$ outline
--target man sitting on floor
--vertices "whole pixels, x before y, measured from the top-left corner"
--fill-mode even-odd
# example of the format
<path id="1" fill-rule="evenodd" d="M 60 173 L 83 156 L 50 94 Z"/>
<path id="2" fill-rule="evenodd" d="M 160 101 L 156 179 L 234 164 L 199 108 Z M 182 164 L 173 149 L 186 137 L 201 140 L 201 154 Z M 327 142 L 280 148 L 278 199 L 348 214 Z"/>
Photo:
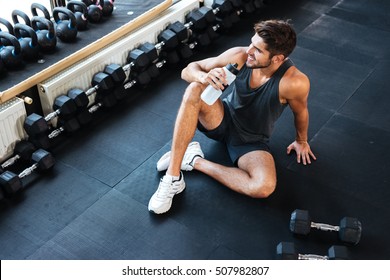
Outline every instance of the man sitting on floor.
<path id="1" fill-rule="evenodd" d="M 295 149 L 298 163 L 310 164 L 312 159 L 316 159 L 308 143 L 308 135 L 309 115 L 307 105 L 310 83 L 308 77 L 298 69 L 289 58 L 296 45 L 296 33 L 287 21 L 275 20 L 266 20 L 254 25 L 255 33 L 251 39 L 251 44 L 246 47 L 234 47 L 217 56 L 190 63 L 182 72 L 182 78 L 189 83 L 180 106 L 175 124 L 171 149 L 157 163 L 157 170 L 167 170 L 149 203 L 149 211 L 160 215 L 170 209 L 174 195 L 182 192 L 185 188 L 184 178 L 181 170 L 190 171 L 195 169 L 208 175 L 234 191 L 256 198 L 266 198 L 274 192 L 276 185 L 276 172 L 275 163 L 268 144 L 275 122 L 288 104 L 294 115 L 294 123 L 296 130 L 295 140 L 287 147 L 287 154 Z M 225 143 L 231 159 L 236 167 L 227 167 L 205 159 L 199 143 L 191 142 L 197 128 L 210 138 Z M 237 63 L 239 71 L 235 80 L 226 90 L 224 97 L 210 106 L 201 100 L 201 94 L 208 85 L 224 90 L 227 83 L 223 67 L 230 63 Z"/>

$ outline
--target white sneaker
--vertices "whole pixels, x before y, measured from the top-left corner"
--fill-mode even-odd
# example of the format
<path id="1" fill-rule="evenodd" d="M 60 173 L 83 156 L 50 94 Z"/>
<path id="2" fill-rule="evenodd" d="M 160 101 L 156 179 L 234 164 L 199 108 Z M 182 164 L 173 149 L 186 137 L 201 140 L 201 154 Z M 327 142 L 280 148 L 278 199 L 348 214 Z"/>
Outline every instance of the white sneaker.
<path id="1" fill-rule="evenodd" d="M 201 149 L 199 142 L 191 142 L 188 146 L 184 155 L 181 166 L 181 170 L 185 171 L 189 171 L 193 170 L 193 166 L 194 160 L 197 156 L 198 157 L 204 158 L 204 154 Z M 157 165 L 157 169 L 158 171 L 162 171 L 167 170 L 170 162 L 171 151 L 169 151 L 166 153 L 158 160 Z"/>
<path id="2" fill-rule="evenodd" d="M 172 176 L 166 175 L 161 178 L 157 191 L 154 193 L 149 202 L 148 208 L 150 212 L 157 214 L 162 214 L 166 212 L 170 209 L 172 204 L 173 196 L 182 192 L 185 188 L 185 184 L 182 172 L 179 179 L 180 180 L 173 180 Z"/>

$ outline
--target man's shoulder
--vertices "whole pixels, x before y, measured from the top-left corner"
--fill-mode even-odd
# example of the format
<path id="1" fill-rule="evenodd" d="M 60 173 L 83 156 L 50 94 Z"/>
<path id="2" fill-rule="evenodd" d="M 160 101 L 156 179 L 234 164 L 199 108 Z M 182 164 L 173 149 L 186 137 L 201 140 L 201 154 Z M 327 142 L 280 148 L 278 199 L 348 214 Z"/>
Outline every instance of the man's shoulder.
<path id="1" fill-rule="evenodd" d="M 305 95 L 308 93 L 310 86 L 310 81 L 307 75 L 301 71 L 295 66 L 291 66 L 286 72 L 282 78 L 280 84 L 280 93 L 287 98 L 294 96 L 301 95 Z"/>

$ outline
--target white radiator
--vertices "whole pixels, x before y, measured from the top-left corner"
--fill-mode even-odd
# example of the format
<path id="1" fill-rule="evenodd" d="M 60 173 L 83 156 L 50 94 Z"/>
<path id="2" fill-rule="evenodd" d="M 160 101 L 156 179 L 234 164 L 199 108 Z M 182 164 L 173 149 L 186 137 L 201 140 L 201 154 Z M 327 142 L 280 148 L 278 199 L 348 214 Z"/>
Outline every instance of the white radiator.
<path id="1" fill-rule="evenodd" d="M 21 98 L 13 98 L 1 104 L 0 105 L 0 162 L 2 162 L 13 154 L 13 150 L 15 146 L 15 143 L 22 139 L 26 138 L 26 134 L 23 128 L 23 124 L 26 117 L 26 112 L 24 102 Z"/>
<path id="2" fill-rule="evenodd" d="M 199 0 L 183 0 L 175 4 L 170 7 L 155 19 L 144 26 L 108 46 L 104 47 L 101 51 L 93 54 L 64 71 L 37 85 L 44 115 L 46 115 L 53 111 L 52 106 L 55 98 L 62 94 L 66 94 L 69 89 L 74 88 L 78 88 L 86 91 L 91 85 L 91 81 L 94 74 L 103 70 L 106 65 L 113 63 L 125 65 L 126 63 L 128 52 L 135 48 L 139 45 L 146 42 L 157 43 L 157 36 L 162 31 L 171 23 L 178 21 L 184 22 L 186 14 L 199 7 Z M 53 119 L 51 124 L 56 127 L 56 119 Z M 95 98 L 94 94 L 90 96 L 90 103 Z"/>

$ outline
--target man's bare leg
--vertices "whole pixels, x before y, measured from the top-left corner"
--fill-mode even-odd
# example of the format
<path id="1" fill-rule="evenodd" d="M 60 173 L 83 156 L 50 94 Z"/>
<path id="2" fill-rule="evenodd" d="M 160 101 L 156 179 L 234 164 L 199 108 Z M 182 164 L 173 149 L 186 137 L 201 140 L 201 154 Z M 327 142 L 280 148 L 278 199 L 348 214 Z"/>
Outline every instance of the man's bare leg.
<path id="1" fill-rule="evenodd" d="M 229 188 L 237 192 L 256 198 L 263 198 L 267 197 L 275 190 L 276 184 L 276 172 L 274 160 L 271 154 L 265 151 L 253 151 L 241 157 L 238 162 L 238 167 L 227 167 L 202 158 L 198 158 L 193 168 L 213 178 Z"/>
<path id="2" fill-rule="evenodd" d="M 205 122 L 207 122 L 209 127 L 214 125 L 213 122 L 216 122 L 215 127 L 221 122 L 223 115 L 223 106 L 220 104 L 216 104 L 212 106 L 207 106 L 201 101 L 200 96 L 205 86 L 198 83 L 191 83 L 187 88 L 177 115 L 173 134 L 170 163 L 166 173 L 172 176 L 179 176 L 182 161 L 186 150 L 190 142 L 194 136 L 199 118 Z"/>

